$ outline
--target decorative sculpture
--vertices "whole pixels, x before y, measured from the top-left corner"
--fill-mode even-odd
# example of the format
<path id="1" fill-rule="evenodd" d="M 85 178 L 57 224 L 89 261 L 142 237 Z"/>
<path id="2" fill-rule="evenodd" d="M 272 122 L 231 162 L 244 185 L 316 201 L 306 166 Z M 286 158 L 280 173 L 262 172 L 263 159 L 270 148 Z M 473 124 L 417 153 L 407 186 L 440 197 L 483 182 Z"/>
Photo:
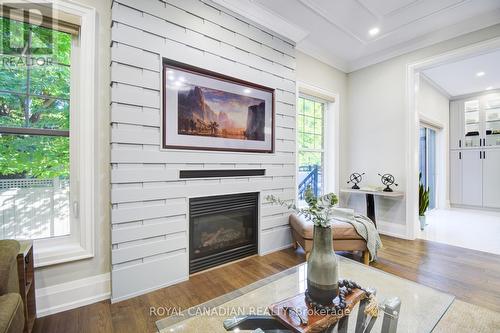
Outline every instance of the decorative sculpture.
<path id="1" fill-rule="evenodd" d="M 392 185 L 399 186 L 397 185 L 399 184 L 395 183 L 395 179 L 393 175 L 389 174 L 382 174 L 384 175 L 378 174 L 381 178 L 381 180 L 382 184 L 386 186 L 383 191 L 386 192 L 393 192 L 393 189 L 389 187 Z"/>
<path id="2" fill-rule="evenodd" d="M 362 181 L 362 176 L 366 174 L 364 173 L 361 174 L 357 173 L 352 173 L 349 178 L 349 181 L 347 181 L 348 185 L 349 183 L 353 183 L 352 189 L 359 189 L 361 188 L 357 185 Z"/>

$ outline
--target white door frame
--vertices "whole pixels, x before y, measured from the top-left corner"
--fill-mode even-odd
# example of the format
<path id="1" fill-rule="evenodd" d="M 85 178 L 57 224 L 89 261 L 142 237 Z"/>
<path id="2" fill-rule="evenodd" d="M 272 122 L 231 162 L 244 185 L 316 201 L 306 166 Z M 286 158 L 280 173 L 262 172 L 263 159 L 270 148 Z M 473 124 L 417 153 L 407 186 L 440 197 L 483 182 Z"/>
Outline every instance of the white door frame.
<path id="1" fill-rule="evenodd" d="M 418 150 L 420 117 L 417 111 L 416 102 L 416 85 L 418 81 L 417 75 L 422 71 L 431 67 L 494 51 L 500 48 L 500 38 L 494 38 L 473 44 L 408 64 L 406 70 L 406 103 L 405 107 L 407 116 L 406 159 L 407 178 L 406 187 L 406 236 L 410 239 L 415 239 L 418 234 L 419 229 L 418 210 L 418 185 L 419 161 Z"/>

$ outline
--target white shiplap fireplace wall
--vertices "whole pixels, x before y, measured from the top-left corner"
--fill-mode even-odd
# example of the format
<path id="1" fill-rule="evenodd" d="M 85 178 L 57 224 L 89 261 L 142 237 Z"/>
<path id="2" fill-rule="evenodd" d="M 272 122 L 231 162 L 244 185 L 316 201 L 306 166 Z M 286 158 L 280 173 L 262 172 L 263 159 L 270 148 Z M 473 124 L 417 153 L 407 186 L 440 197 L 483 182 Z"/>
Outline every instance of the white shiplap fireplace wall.
<path id="1" fill-rule="evenodd" d="M 112 85 L 111 117 L 112 241 L 112 301 L 118 301 L 188 279 L 188 221 L 188 198 L 244 192 L 260 192 L 259 254 L 264 254 L 291 245 L 288 216 L 283 208 L 261 203 L 267 194 L 276 194 L 285 199 L 295 199 L 295 60 L 293 44 L 223 9 L 218 9 L 209 2 L 190 0 L 115 0 L 112 9 L 111 81 Z M 179 150 L 160 150 L 161 71 L 163 57 L 186 63 L 276 89 L 275 154 L 210 152 Z M 257 177 L 184 180 L 179 179 L 179 169 L 228 169 L 232 168 L 266 168 L 266 176 Z"/>

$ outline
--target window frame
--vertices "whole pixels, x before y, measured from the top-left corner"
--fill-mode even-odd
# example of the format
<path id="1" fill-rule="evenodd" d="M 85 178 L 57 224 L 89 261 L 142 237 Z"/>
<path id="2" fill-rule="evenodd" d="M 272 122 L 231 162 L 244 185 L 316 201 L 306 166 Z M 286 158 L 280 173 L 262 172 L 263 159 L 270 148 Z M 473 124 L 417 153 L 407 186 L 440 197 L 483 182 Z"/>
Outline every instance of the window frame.
<path id="1" fill-rule="evenodd" d="M 300 94 L 316 97 L 328 103 L 324 115 L 324 144 L 323 148 L 325 152 L 323 157 L 324 163 L 323 167 L 325 171 L 323 177 L 324 187 L 325 193 L 333 192 L 338 194 L 340 190 L 340 144 L 341 137 L 340 132 L 340 116 L 341 98 L 339 93 L 335 91 L 322 88 L 300 80 L 296 82 L 296 99 L 297 103 L 296 109 L 298 106 L 298 98 Z M 296 156 L 295 198 L 298 199 L 298 186 L 299 184 L 297 175 L 298 167 L 298 152 Z M 296 153 L 299 149 L 298 138 L 298 132 L 296 129 Z M 298 124 L 298 117 L 296 117 L 296 124 Z M 296 115 L 299 113 L 296 110 Z"/>
<path id="2" fill-rule="evenodd" d="M 78 154 L 74 154 L 74 142 L 76 139 L 75 135 L 72 133 L 75 122 L 70 116 L 70 125 L 68 129 L 49 129 L 33 127 L 18 127 L 0 126 L 0 134 L 22 135 L 37 136 L 64 137 L 69 137 L 70 164 L 70 175 L 76 174 L 73 172 L 74 166 L 78 165 L 79 159 Z M 74 235 L 75 231 L 78 232 L 79 228 L 78 223 L 73 216 L 73 212 L 70 207 L 68 216 L 69 220 L 69 227 L 70 233 L 66 235 L 45 237 L 32 240 L 38 248 L 41 244 L 45 244 L 45 248 L 56 243 L 60 244 L 67 243 Z M 43 97 L 55 100 L 67 100 L 71 105 L 71 96 L 67 97 L 57 96 L 43 96 L 32 93 L 29 88 L 31 85 L 31 79 L 29 73 L 30 69 L 27 67 L 26 82 L 26 92 L 1 90 L 0 93 L 5 94 L 9 94 L 20 95 L 24 97 L 24 103 L 23 110 L 26 114 L 26 104 L 29 99 Z M 73 177 L 70 177 L 70 193 L 69 202 L 72 203 L 73 191 Z M 73 49 L 77 42 L 77 36 L 71 34 L 72 42 L 71 49 L 73 54 Z M 71 55 L 70 70 L 70 76 L 73 70 L 72 57 Z M 32 53 L 28 52 L 25 57 L 30 57 Z M 28 42 L 31 43 L 31 34 Z M 70 82 L 70 89 L 71 91 L 72 82 Z M 38 263 L 35 258 L 35 265 Z M 27 49 L 30 50 L 30 44 Z"/>
<path id="3" fill-rule="evenodd" d="M 79 23 L 80 31 L 73 45 L 71 53 L 70 120 L 70 196 L 71 217 L 70 235 L 50 238 L 33 240 L 34 248 L 34 267 L 40 267 L 95 257 L 94 225 L 96 218 L 96 187 L 96 135 L 95 131 L 96 107 L 95 99 L 96 57 L 96 26 L 97 18 L 95 8 L 73 3 L 61 2 L 54 2 L 52 7 L 55 18 L 59 17 L 70 17 Z"/>
<path id="4" fill-rule="evenodd" d="M 319 194 L 321 195 L 325 193 L 325 176 L 326 148 L 326 114 L 329 106 L 329 102 L 320 98 L 299 91 L 298 98 L 297 100 L 301 98 L 323 104 L 322 117 L 322 131 L 321 135 L 322 139 L 322 149 L 312 148 L 300 148 L 299 138 L 300 132 L 298 128 L 296 132 L 297 142 L 297 175 L 299 171 L 299 160 L 301 152 L 315 152 L 321 154 L 321 170 L 320 189 L 321 189 Z M 297 118 L 300 114 L 297 108 Z M 308 133 L 314 135 L 316 133 Z M 317 119 L 316 116 L 312 118 Z M 297 123 L 298 125 L 298 118 Z M 297 197 L 298 200 L 298 194 Z"/>

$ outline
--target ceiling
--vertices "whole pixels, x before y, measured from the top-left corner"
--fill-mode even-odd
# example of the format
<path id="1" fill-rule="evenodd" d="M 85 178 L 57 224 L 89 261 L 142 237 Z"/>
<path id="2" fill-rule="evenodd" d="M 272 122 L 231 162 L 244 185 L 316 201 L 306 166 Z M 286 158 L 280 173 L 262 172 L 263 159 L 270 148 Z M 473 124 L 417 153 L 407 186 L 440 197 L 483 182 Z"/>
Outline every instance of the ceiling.
<path id="1" fill-rule="evenodd" d="M 500 50 L 472 57 L 451 63 L 434 67 L 423 71 L 424 75 L 436 85 L 443 89 L 449 96 L 456 96 L 485 91 L 488 89 L 500 89 Z M 477 73 L 485 73 L 479 77 Z"/>
<path id="2" fill-rule="evenodd" d="M 500 0 L 211 0 L 280 34 L 296 43 L 298 49 L 346 72 L 350 72 L 387 59 L 473 31 L 495 24 L 500 23 Z M 379 33 L 372 36 L 368 32 L 374 28 L 379 28 Z"/>

